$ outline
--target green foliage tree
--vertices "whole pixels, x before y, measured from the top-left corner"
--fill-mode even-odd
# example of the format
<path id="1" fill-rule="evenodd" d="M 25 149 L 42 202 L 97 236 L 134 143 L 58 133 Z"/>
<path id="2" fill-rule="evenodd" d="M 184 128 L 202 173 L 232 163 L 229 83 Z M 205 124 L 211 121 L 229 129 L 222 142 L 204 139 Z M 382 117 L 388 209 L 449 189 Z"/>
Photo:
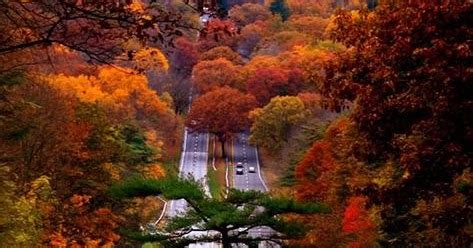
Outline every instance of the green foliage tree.
<path id="1" fill-rule="evenodd" d="M 291 12 L 285 0 L 275 0 L 270 4 L 269 8 L 272 13 L 280 15 L 283 21 L 286 21 L 289 17 L 291 14 Z"/>
<path id="2" fill-rule="evenodd" d="M 16 186 L 14 182 L 8 178 L 11 169 L 3 164 L 0 164 L 0 231 L 0 243 L 12 247 L 19 247 L 18 244 L 28 246 L 33 244 L 32 240 L 35 241 L 35 235 L 30 235 L 30 240 L 24 239 L 28 236 L 23 232 L 22 227 L 25 224 L 29 224 L 30 230 L 36 232 L 34 223 L 37 218 L 29 218 L 34 222 L 23 223 L 28 219 L 23 218 L 28 216 L 29 212 L 23 211 L 26 207 L 25 204 L 19 204 L 19 199 L 15 194 Z M 22 242 L 18 242 L 18 238 L 22 240 Z M 27 209 L 31 211 L 31 208 Z"/>
<path id="3" fill-rule="evenodd" d="M 301 214 L 326 213 L 330 210 L 323 205 L 316 203 L 299 203 L 291 199 L 271 197 L 263 193 L 254 191 L 241 191 L 232 189 L 226 197 L 220 200 L 209 198 L 199 184 L 193 180 L 185 179 L 168 178 L 161 180 L 134 178 L 119 184 L 113 185 L 109 190 L 110 195 L 118 199 L 122 199 L 162 194 L 166 199 L 185 199 L 190 208 L 185 214 L 173 217 L 165 227 L 154 235 L 135 232 L 127 232 L 134 238 L 143 241 L 154 241 L 162 243 L 167 247 L 183 247 L 191 243 L 204 242 L 221 242 L 224 248 L 232 247 L 232 244 L 242 243 L 249 245 L 253 245 L 263 241 L 279 244 L 286 240 L 299 238 L 305 234 L 305 227 L 299 223 L 283 217 L 288 213 Z M 252 230 L 259 227 L 267 227 L 273 229 L 266 234 L 255 236 L 247 234 Z M 199 235 L 189 235 L 193 231 L 199 231 Z"/>
<path id="4" fill-rule="evenodd" d="M 300 98 L 291 96 L 286 96 L 282 97 L 274 97 L 269 104 L 262 108 L 255 109 L 250 113 L 250 117 L 253 121 L 251 129 L 250 141 L 255 143 L 272 151 L 278 151 L 288 139 L 292 127 L 303 119 L 306 114 L 306 109 Z"/>
<path id="5" fill-rule="evenodd" d="M 11 178 L 12 170 L 4 164 L 0 164 L 0 244 L 4 247 L 20 248 L 23 247 L 33 247 L 40 242 L 43 229 L 47 223 L 43 219 L 46 215 L 47 210 L 55 206 L 57 202 L 53 191 L 50 185 L 50 177 L 42 176 L 32 181 L 29 192 L 25 195 L 18 195 L 19 188 Z"/>

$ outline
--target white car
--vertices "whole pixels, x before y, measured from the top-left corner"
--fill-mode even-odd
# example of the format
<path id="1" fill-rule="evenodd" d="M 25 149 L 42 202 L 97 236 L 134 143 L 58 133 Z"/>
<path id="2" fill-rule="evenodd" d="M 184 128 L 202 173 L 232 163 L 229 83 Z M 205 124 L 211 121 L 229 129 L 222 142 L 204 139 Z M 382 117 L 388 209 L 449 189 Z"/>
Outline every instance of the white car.
<path id="1" fill-rule="evenodd" d="M 248 172 L 251 173 L 255 173 L 256 171 L 255 167 L 253 166 L 249 166 L 248 168 Z"/>
<path id="2" fill-rule="evenodd" d="M 240 175 L 244 174 L 244 172 L 243 168 L 239 168 L 237 166 L 236 170 L 236 174 L 238 175 Z"/>

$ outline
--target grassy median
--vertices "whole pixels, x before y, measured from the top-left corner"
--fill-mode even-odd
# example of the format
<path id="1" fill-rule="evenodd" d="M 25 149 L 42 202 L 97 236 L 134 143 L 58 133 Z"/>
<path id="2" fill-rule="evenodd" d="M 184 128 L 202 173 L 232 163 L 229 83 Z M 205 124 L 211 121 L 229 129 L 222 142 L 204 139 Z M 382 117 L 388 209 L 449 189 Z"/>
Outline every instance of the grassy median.
<path id="1" fill-rule="evenodd" d="M 207 173 L 209 188 L 211 194 L 213 198 L 220 199 L 225 192 L 226 183 L 225 176 L 225 161 L 221 157 L 219 151 L 214 150 L 214 147 L 218 147 L 218 143 L 214 145 L 215 139 L 211 138 L 209 143 L 209 147 L 208 152 L 209 150 L 208 168 Z M 215 167 L 217 170 L 214 169 L 213 163 L 215 163 Z M 213 162 L 214 153 L 216 157 Z"/>

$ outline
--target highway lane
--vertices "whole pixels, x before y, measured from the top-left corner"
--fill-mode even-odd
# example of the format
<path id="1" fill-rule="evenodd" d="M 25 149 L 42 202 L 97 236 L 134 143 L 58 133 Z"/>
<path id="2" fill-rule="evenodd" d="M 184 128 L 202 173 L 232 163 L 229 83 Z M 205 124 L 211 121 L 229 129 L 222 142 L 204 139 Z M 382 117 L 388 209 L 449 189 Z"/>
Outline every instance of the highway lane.
<path id="1" fill-rule="evenodd" d="M 249 133 L 240 133 L 236 135 L 233 144 L 233 160 L 235 164 L 239 162 L 243 163 L 243 169 L 244 171 L 242 175 L 236 174 L 236 169 L 233 170 L 233 184 L 234 188 L 246 191 L 249 190 L 254 190 L 263 192 L 267 192 L 268 189 L 262 177 L 261 172 L 258 155 L 257 147 L 250 145 L 248 141 Z M 271 228 L 265 227 L 257 227 L 249 231 L 249 236 L 258 237 L 270 236 L 275 233 Z M 279 245 L 269 242 L 261 242 L 258 246 L 260 248 L 279 247 Z M 247 247 L 245 244 L 235 244 L 234 247 L 243 248 Z M 249 167 L 255 167 L 255 172 L 249 172 Z"/>
<path id="2" fill-rule="evenodd" d="M 209 133 L 192 133 L 185 130 L 183 151 L 181 155 L 179 176 L 183 178 L 191 177 L 202 183 L 207 194 L 210 195 L 206 179 L 207 171 L 208 151 Z M 170 201 L 166 216 L 169 218 L 184 214 L 187 208 L 187 204 L 185 200 L 181 199 L 182 200 L 176 200 Z M 216 248 L 221 246 L 217 243 L 197 243 L 189 245 L 189 248 Z M 194 237 L 209 234 L 206 232 L 191 232 L 185 236 L 188 237 Z"/>
<path id="3" fill-rule="evenodd" d="M 234 188 L 242 190 L 255 190 L 263 192 L 267 192 L 267 188 L 261 176 L 260 168 L 258 159 L 257 148 L 253 146 L 248 143 L 248 133 L 240 133 L 236 135 L 233 144 L 233 160 L 235 164 L 239 162 L 243 163 L 244 167 L 244 173 L 241 175 L 236 174 L 235 168 L 233 177 L 234 181 L 233 184 Z M 250 173 L 248 168 L 252 166 L 256 168 L 254 173 Z"/>
<path id="4" fill-rule="evenodd" d="M 208 140 L 209 136 L 208 133 L 192 133 L 186 131 L 185 134 L 183 151 L 181 155 L 179 174 L 180 177 L 184 178 L 191 177 L 198 181 L 202 183 L 208 193 L 208 187 L 206 181 L 207 168 L 208 148 Z M 175 200 L 171 201 L 169 207 L 167 211 L 167 216 L 170 217 L 178 215 L 181 213 L 184 213 L 187 206 L 185 200 Z"/>
<path id="5" fill-rule="evenodd" d="M 208 141 L 209 137 L 208 133 L 191 133 L 186 131 L 185 135 L 183 151 L 181 156 L 179 177 L 192 177 L 202 183 L 207 193 L 209 193 L 206 179 L 208 155 Z M 244 175 L 234 175 L 234 187 L 241 190 L 256 190 L 266 192 L 267 188 L 261 176 L 259 163 L 258 159 L 257 148 L 248 143 L 248 133 L 241 133 L 236 136 L 233 145 L 233 158 L 235 162 L 242 162 L 244 165 Z M 185 200 L 175 200 L 170 202 L 166 216 L 171 217 L 185 213 L 187 206 Z M 272 234 L 272 230 L 266 227 L 259 227 L 249 231 L 249 236 L 263 236 Z M 189 246 L 191 248 L 209 248 L 220 247 L 221 245 L 217 243 L 196 243 Z M 278 247 L 263 241 L 259 246 L 260 248 Z M 207 233 L 199 232 L 191 232 L 188 237 L 204 235 Z M 249 173 L 248 171 L 249 166 L 255 166 L 255 173 Z M 236 244 L 232 247 L 247 247 L 244 245 L 240 244 Z"/>

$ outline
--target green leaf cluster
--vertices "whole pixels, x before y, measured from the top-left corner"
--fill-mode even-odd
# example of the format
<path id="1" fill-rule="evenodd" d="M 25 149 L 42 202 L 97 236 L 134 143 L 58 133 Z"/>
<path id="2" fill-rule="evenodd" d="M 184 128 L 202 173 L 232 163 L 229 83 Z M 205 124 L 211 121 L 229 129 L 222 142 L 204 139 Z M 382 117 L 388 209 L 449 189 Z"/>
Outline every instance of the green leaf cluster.
<path id="1" fill-rule="evenodd" d="M 157 235 L 139 234 L 135 232 L 130 237 L 142 241 L 154 241 L 162 243 L 171 242 L 175 244 L 187 245 L 194 242 L 222 242 L 225 246 L 234 243 L 252 244 L 259 241 L 268 240 L 279 243 L 281 240 L 298 238 L 303 236 L 307 230 L 306 226 L 301 223 L 285 218 L 286 213 L 303 214 L 326 213 L 330 212 L 330 208 L 318 203 L 301 203 L 292 199 L 272 197 L 264 193 L 255 191 L 243 191 L 231 189 L 226 198 L 216 199 L 208 197 L 199 183 L 191 179 L 181 179 L 170 177 L 160 180 L 138 178 L 134 177 L 122 183 L 114 185 L 108 191 L 111 196 L 120 199 L 153 195 L 161 195 L 168 199 L 185 199 L 189 207 L 185 214 L 179 215 L 170 219 L 167 224 Z M 265 226 L 273 230 L 269 237 L 254 237 L 247 234 L 252 229 Z M 211 233 L 190 238 L 183 236 L 192 230 L 203 231 L 211 231 Z"/>

